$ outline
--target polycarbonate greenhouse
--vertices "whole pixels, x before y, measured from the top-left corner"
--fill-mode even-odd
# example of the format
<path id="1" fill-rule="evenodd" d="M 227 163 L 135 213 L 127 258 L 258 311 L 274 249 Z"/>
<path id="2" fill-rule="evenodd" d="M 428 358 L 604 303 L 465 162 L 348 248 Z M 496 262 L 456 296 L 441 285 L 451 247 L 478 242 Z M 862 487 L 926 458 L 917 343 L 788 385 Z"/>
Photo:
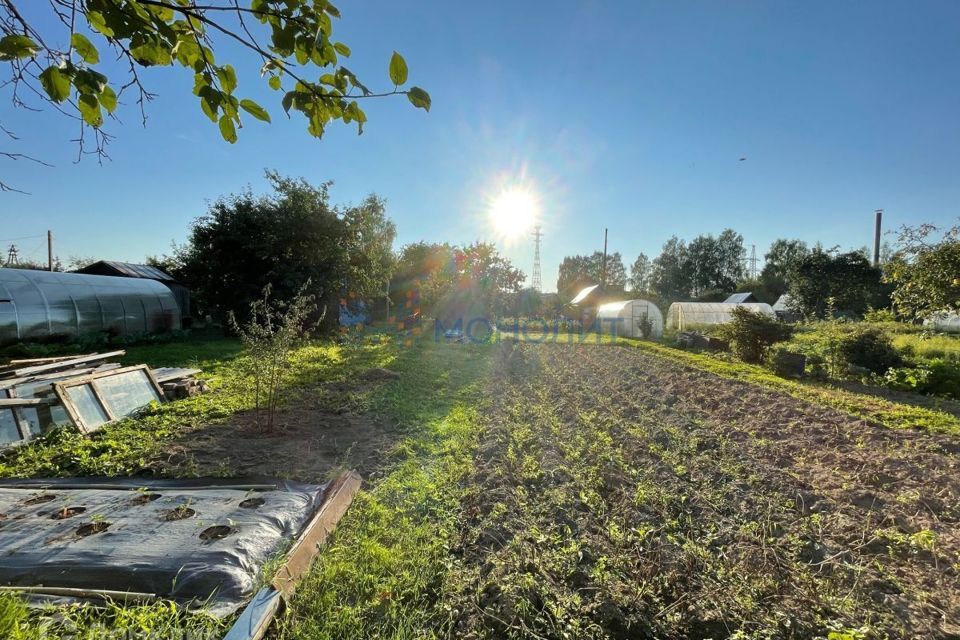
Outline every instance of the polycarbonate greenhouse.
<path id="1" fill-rule="evenodd" d="M 685 330 L 698 325 L 712 325 L 728 323 L 732 318 L 732 311 L 739 306 L 773 318 L 775 314 L 771 306 L 765 303 L 724 303 L 702 302 L 675 302 L 669 307 L 666 326 L 678 330 Z"/>
<path id="2" fill-rule="evenodd" d="M 118 335 L 129 335 L 181 329 L 181 314 L 174 296 L 166 286 L 153 280 L 16 269 L 0 268 L 0 344 L 49 338 L 72 338 L 103 332 Z"/>
<path id="3" fill-rule="evenodd" d="M 597 310 L 596 322 L 601 332 L 608 333 L 614 333 L 619 336 L 635 338 L 650 337 L 658 337 L 662 335 L 664 326 L 662 313 L 654 303 L 646 300 L 638 299 L 612 302 L 601 305 Z M 644 337 L 643 330 L 643 322 L 645 318 L 649 320 L 650 326 L 650 335 Z"/>

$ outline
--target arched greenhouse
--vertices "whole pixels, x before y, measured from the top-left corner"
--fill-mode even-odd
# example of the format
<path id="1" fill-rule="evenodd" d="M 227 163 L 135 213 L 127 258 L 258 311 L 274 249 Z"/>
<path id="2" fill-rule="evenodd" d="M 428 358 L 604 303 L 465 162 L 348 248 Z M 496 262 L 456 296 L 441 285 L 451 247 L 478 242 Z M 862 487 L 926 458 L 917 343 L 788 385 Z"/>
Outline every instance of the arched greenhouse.
<path id="1" fill-rule="evenodd" d="M 712 325 L 728 323 L 732 318 L 733 309 L 740 307 L 774 318 L 776 317 L 774 310 L 768 303 L 726 303 L 704 302 L 675 302 L 668 308 L 667 327 L 673 328 L 677 330 L 686 330 L 699 325 Z"/>
<path id="2" fill-rule="evenodd" d="M 664 326 L 662 313 L 654 303 L 646 300 L 638 299 L 612 302 L 601 305 L 597 310 L 596 323 L 602 333 L 615 333 L 619 336 L 635 338 L 648 337 L 658 337 L 662 335 Z M 650 333 L 647 337 L 643 335 L 643 325 L 644 319 L 648 319 L 650 326 Z"/>
<path id="3" fill-rule="evenodd" d="M 73 338 L 103 332 L 119 335 L 129 335 L 181 329 L 181 313 L 172 292 L 161 283 L 152 280 L 18 269 L 0 268 L 0 344 L 49 338 Z"/>

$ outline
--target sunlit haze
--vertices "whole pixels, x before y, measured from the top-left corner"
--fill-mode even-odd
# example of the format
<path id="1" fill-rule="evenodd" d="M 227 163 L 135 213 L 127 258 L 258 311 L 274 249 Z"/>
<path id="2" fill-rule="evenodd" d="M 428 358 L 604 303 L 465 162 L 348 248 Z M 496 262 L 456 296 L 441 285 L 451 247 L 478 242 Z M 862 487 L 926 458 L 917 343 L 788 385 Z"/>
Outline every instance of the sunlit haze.
<path id="1" fill-rule="evenodd" d="M 538 217 L 538 205 L 535 196 L 528 190 L 518 187 L 514 187 L 505 190 L 493 199 L 490 210 L 490 221 L 498 237 L 508 243 L 514 242 L 531 231 Z"/>

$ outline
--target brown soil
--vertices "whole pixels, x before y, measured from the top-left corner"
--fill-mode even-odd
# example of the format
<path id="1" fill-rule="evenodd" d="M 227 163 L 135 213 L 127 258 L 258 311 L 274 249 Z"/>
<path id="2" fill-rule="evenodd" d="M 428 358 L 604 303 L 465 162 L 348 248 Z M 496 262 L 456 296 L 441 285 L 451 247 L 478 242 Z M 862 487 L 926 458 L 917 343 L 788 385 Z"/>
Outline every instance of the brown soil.
<path id="1" fill-rule="evenodd" d="M 494 406 L 466 501 L 452 604 L 457 637 L 600 637 L 721 638 L 741 631 L 748 637 L 812 637 L 857 628 L 868 637 L 957 638 L 960 634 L 960 438 L 886 428 L 770 390 L 722 378 L 631 349 L 580 345 L 506 345 L 501 347 L 502 373 L 493 384 Z"/>
<path id="2" fill-rule="evenodd" d="M 399 436 L 388 424 L 367 417 L 329 408 L 329 401 L 318 396 L 312 401 L 309 392 L 304 398 L 277 412 L 273 430 L 266 430 L 254 411 L 236 413 L 228 423 L 211 425 L 185 434 L 165 446 L 163 454 L 148 465 L 162 475 L 193 476 L 244 476 L 267 475 L 309 482 L 320 482 L 328 479 L 338 470 L 346 468 L 357 470 L 367 481 L 376 477 L 386 453 Z"/>

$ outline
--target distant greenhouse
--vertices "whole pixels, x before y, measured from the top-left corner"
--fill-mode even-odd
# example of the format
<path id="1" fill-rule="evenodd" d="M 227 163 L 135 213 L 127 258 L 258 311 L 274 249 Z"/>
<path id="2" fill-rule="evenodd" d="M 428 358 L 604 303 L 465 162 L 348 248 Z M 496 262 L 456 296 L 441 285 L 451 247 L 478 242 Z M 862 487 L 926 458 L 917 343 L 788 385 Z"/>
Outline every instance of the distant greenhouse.
<path id="1" fill-rule="evenodd" d="M 166 286 L 155 280 L 15 269 L 0 268 L 0 345 L 26 340 L 41 340 L 47 338 L 76 338 L 84 335 L 107 332 L 117 335 L 131 335 L 181 329 L 181 313 L 173 294 Z"/>
<path id="2" fill-rule="evenodd" d="M 662 313 L 654 303 L 646 300 L 638 299 L 634 300 L 618 301 L 601 305 L 598 309 L 596 319 L 598 328 L 605 333 L 611 333 L 615 331 L 618 336 L 635 338 L 648 337 L 658 337 L 662 335 L 664 326 Z M 642 329 L 643 321 L 646 317 L 650 324 L 650 335 L 644 337 Z"/>
<path id="3" fill-rule="evenodd" d="M 935 315 L 929 319 L 924 321 L 924 325 L 928 326 L 938 331 L 954 333 L 960 333 L 960 314 L 954 313 L 943 313 Z"/>
<path id="4" fill-rule="evenodd" d="M 775 314 L 771 306 L 765 303 L 725 303 L 703 302 L 675 302 L 669 307 L 667 317 L 667 327 L 679 330 L 685 330 L 698 325 L 712 325 L 728 323 L 732 318 L 732 310 L 741 307 L 774 318 Z"/>

